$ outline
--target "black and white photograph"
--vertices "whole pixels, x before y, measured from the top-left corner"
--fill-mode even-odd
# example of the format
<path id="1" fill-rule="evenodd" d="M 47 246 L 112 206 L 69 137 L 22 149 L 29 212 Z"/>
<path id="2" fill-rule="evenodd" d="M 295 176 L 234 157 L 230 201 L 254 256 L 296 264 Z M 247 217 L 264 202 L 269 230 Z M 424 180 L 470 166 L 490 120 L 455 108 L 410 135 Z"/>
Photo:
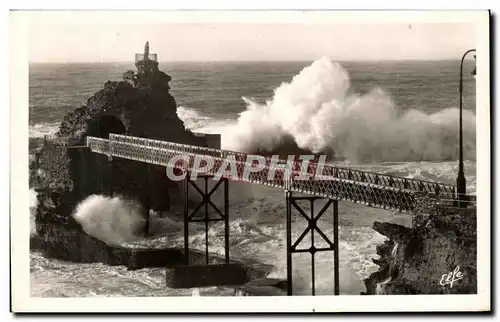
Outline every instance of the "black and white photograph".
<path id="1" fill-rule="evenodd" d="M 163 11 L 15 11 L 10 14 L 12 30 L 19 37 L 11 42 L 10 52 L 24 52 L 13 59 L 11 85 L 19 95 L 11 98 L 11 142 L 24 146 L 11 154 L 11 266 L 13 311 L 116 312 L 140 311 L 138 304 L 156 312 L 247 311 L 434 311 L 439 310 L 490 311 L 490 156 L 489 11 L 386 11 L 282 11 L 243 12 Z"/>

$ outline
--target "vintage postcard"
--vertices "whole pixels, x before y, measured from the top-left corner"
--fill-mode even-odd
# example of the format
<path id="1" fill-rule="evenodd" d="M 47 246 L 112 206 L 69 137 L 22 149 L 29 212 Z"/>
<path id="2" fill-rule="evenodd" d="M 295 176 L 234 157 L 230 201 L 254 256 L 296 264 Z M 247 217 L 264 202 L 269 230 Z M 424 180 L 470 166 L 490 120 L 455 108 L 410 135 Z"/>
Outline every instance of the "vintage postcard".
<path id="1" fill-rule="evenodd" d="M 490 156 L 489 11 L 480 11 L 56 11 L 12 11 L 10 16 L 11 142 L 11 236 L 12 308 L 14 312 L 301 312 L 490 311 Z"/>

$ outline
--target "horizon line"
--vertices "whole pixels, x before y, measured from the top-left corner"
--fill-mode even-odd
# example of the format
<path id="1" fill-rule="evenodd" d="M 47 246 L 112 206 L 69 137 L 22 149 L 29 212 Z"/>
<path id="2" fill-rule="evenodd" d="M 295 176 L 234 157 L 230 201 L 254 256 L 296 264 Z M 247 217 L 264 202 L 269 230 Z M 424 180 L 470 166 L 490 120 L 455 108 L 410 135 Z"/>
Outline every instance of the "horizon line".
<path id="1" fill-rule="evenodd" d="M 318 59 L 283 60 L 272 59 L 270 60 L 171 60 L 159 61 L 158 64 L 179 63 L 264 63 L 269 62 L 273 63 L 280 62 L 286 63 L 299 62 L 313 62 Z M 416 59 L 406 58 L 404 59 L 355 59 L 351 60 L 345 59 L 331 59 L 332 61 L 341 62 L 428 62 L 451 61 L 460 61 L 460 58 L 431 59 Z M 135 64 L 135 61 L 28 61 L 28 64 Z M 465 61 L 474 60 L 470 58 Z"/>

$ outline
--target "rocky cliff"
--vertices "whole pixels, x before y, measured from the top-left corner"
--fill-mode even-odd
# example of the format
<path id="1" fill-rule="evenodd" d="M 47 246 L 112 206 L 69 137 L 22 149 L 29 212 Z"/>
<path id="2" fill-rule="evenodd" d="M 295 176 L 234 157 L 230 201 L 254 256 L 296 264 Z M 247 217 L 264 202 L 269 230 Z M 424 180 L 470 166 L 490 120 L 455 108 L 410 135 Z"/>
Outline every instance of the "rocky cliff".
<path id="1" fill-rule="evenodd" d="M 82 138 L 88 135 L 106 137 L 110 133 L 126 133 L 137 136 L 166 140 L 182 143 L 192 143 L 200 140 L 190 132 L 185 130 L 182 122 L 177 116 L 176 111 L 177 107 L 175 100 L 169 93 L 169 86 L 170 76 L 160 71 L 146 75 L 129 71 L 124 74 L 124 81 L 109 81 L 104 84 L 104 88 L 96 93 L 87 100 L 86 104 L 65 116 L 56 135 L 62 137 Z M 130 82 L 130 76 L 134 81 Z"/>
<path id="2" fill-rule="evenodd" d="M 394 224 L 375 222 L 372 229 L 389 238 L 384 244 L 377 246 L 377 253 L 381 258 L 372 260 L 380 267 L 378 271 L 372 274 L 365 280 L 367 295 L 400 294 L 473 294 L 477 292 L 476 250 L 476 209 L 468 208 L 440 207 L 424 217 L 414 221 L 414 227 L 410 228 Z"/>
<path id="3" fill-rule="evenodd" d="M 123 80 L 106 82 L 103 88 L 90 97 L 84 105 L 67 114 L 64 118 L 55 137 L 46 140 L 30 166 L 30 186 L 38 192 L 38 205 L 36 211 L 36 229 L 38 236 L 33 244 L 42 249 L 50 256 L 77 261 L 88 261 L 92 259 L 111 263 L 123 262 L 111 247 L 85 234 L 78 223 L 71 217 L 77 204 L 91 194 L 118 195 L 137 200 L 143 205 L 145 217 L 149 214 L 148 209 L 154 209 L 160 211 L 169 210 L 171 203 L 169 191 L 177 187 L 166 178 L 164 168 L 126 160 L 108 160 L 107 156 L 92 154 L 84 144 L 85 136 L 108 138 L 109 133 L 124 134 L 195 145 L 206 145 L 206 139 L 195 135 L 185 129 L 181 120 L 177 117 L 175 100 L 169 93 L 171 77 L 158 69 L 158 62 L 149 59 L 149 53 L 145 53 L 144 57 L 136 62 L 137 71 L 127 71 L 123 76 Z"/>

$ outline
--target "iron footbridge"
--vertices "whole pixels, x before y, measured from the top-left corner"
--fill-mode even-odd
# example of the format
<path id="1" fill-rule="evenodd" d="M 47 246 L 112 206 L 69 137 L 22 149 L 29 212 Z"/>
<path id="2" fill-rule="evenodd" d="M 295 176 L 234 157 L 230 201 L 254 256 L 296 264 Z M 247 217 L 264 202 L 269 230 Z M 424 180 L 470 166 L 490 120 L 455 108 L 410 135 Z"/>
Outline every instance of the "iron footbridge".
<path id="1" fill-rule="evenodd" d="M 257 156 L 264 164 L 257 168 L 255 162 L 256 156 L 232 151 L 162 141 L 116 134 L 110 134 L 108 139 L 93 137 L 86 137 L 86 144 L 92 152 L 109 156 L 172 168 L 190 172 L 194 171 L 230 180 L 247 182 L 315 196 L 325 198 L 363 204 L 367 206 L 408 213 L 412 213 L 417 207 L 422 195 L 449 196 L 455 193 L 456 187 L 452 185 L 352 169 L 314 162 L 304 163 L 300 161 L 291 161 L 292 165 L 287 167 L 287 160 L 263 156 Z M 229 159 L 234 168 L 226 171 Z M 209 158 L 212 166 L 208 166 Z M 247 169 L 253 168 L 252 173 Z"/>

